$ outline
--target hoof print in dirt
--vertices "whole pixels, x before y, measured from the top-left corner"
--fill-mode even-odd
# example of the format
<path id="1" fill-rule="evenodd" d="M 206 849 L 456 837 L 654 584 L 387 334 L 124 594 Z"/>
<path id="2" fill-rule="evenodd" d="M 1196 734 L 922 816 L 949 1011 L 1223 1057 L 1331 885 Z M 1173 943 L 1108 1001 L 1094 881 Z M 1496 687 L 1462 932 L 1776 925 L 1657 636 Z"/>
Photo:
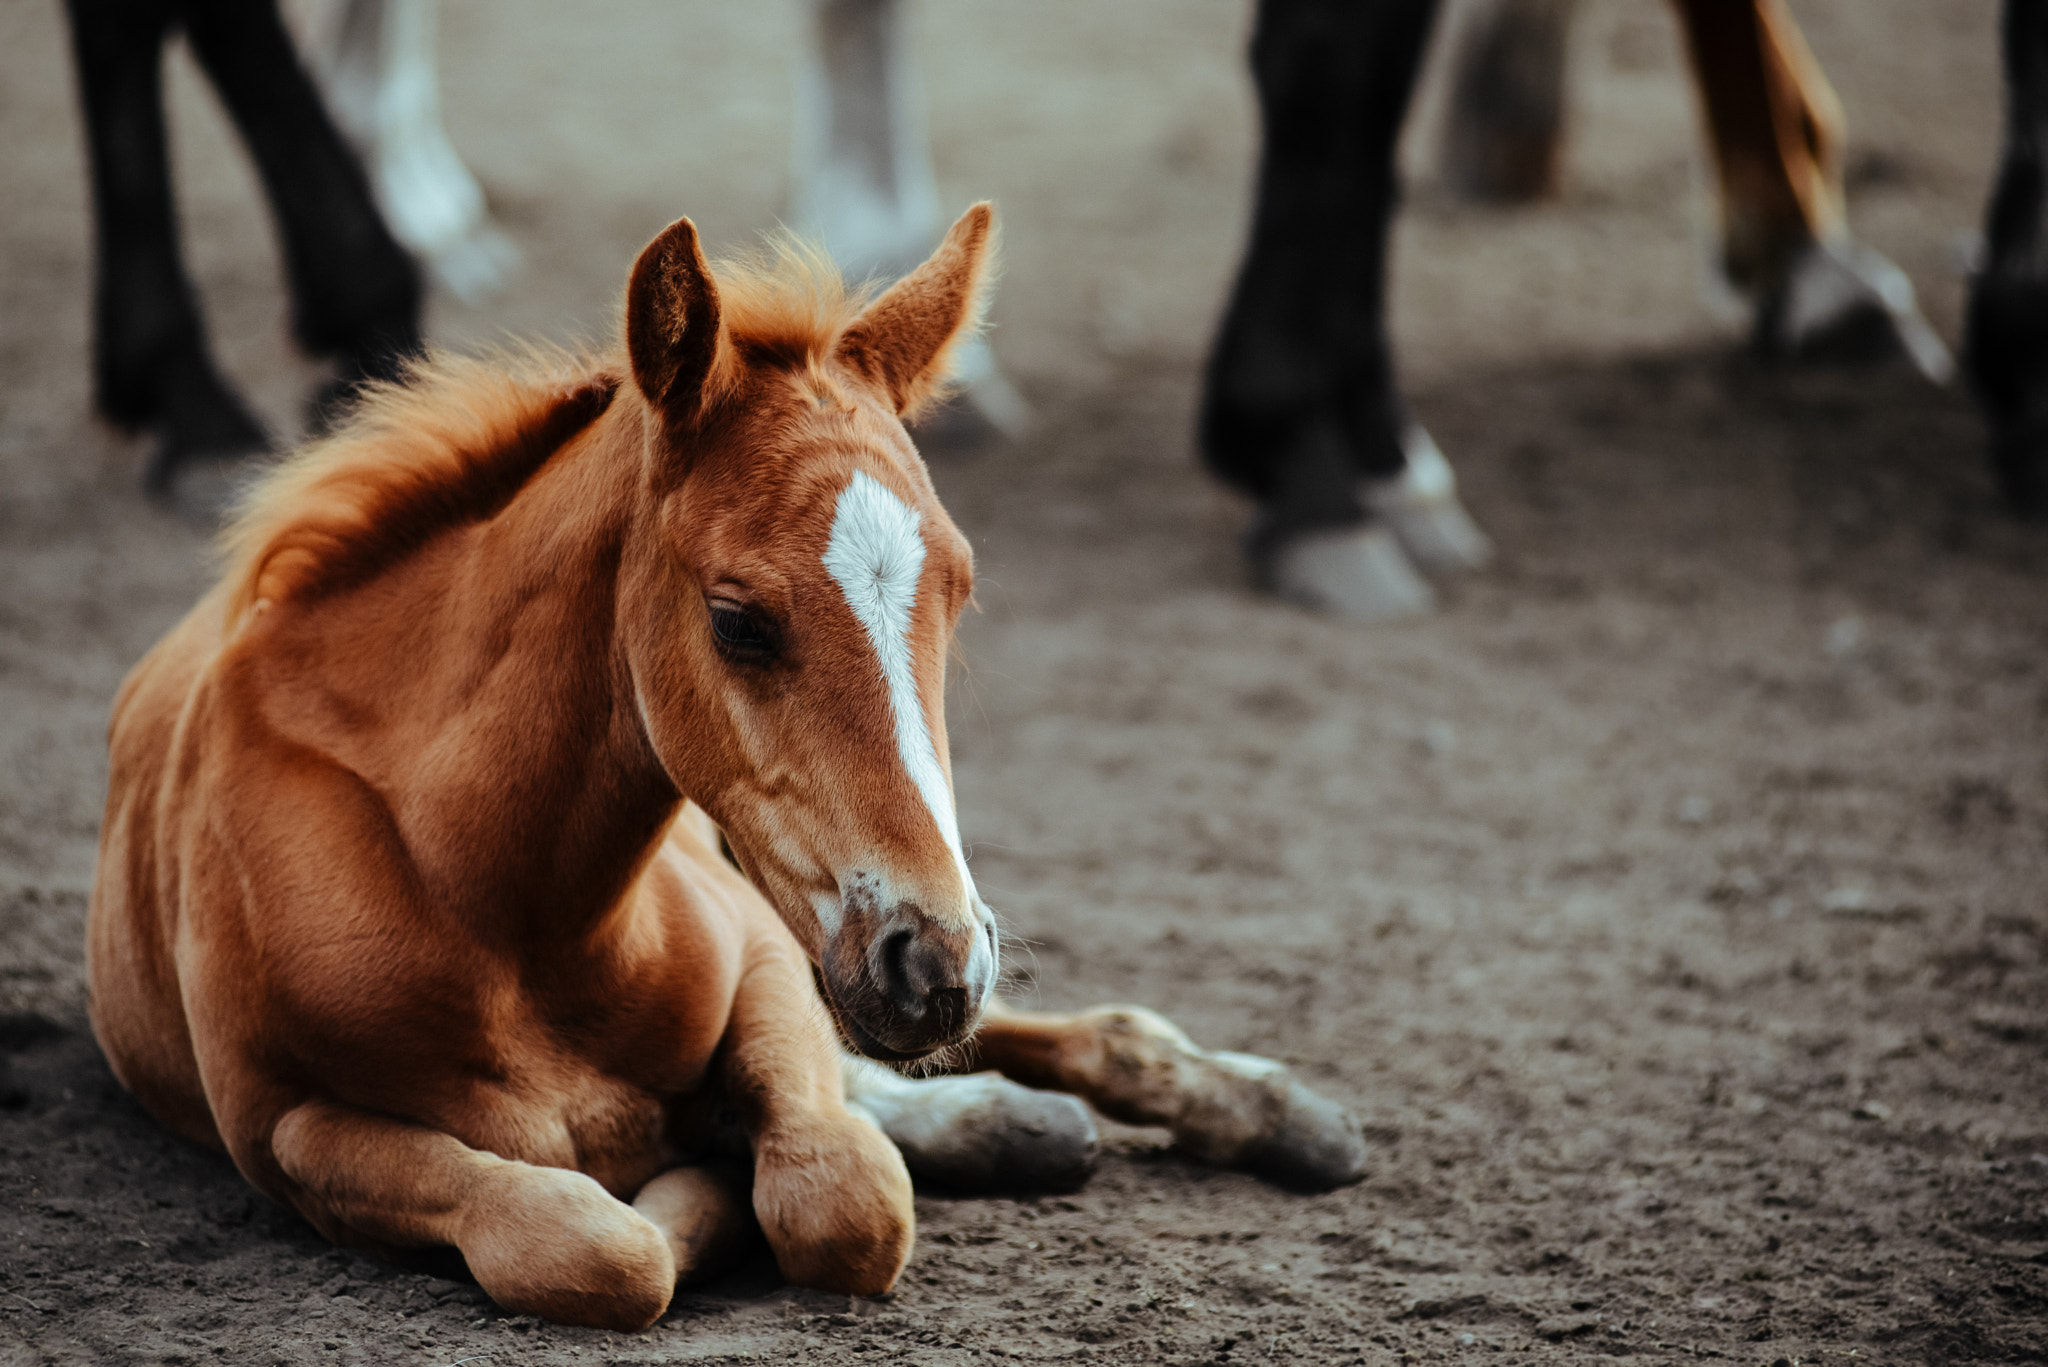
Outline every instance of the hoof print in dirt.
<path id="1" fill-rule="evenodd" d="M 1216 1166 L 1245 1171 L 1277 1185 L 1304 1192 L 1326 1191 L 1356 1182 L 1365 1175 L 1367 1148 L 1360 1123 L 1348 1109 L 1303 1085 L 1284 1065 L 1252 1055 L 1220 1052 L 1207 1059 L 1215 1073 L 1208 1095 L 1172 1128 L 1177 1142 L 1193 1157 Z"/>

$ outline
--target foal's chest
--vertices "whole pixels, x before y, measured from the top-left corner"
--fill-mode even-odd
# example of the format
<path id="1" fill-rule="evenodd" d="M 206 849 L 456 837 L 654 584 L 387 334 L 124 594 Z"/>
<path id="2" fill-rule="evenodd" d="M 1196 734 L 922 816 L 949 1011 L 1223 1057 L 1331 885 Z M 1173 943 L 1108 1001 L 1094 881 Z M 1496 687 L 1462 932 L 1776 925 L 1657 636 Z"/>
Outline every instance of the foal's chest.
<path id="1" fill-rule="evenodd" d="M 625 1198 L 656 1173 L 687 1158 L 699 1148 L 718 1104 L 707 1085 L 705 1057 L 694 1070 L 662 1070 L 675 1085 L 657 1088 L 648 1079 L 620 1076 L 589 1059 L 558 1048 L 511 1063 L 502 1079 L 474 1087 L 459 1131 L 472 1146 L 527 1163 L 582 1171 Z"/>

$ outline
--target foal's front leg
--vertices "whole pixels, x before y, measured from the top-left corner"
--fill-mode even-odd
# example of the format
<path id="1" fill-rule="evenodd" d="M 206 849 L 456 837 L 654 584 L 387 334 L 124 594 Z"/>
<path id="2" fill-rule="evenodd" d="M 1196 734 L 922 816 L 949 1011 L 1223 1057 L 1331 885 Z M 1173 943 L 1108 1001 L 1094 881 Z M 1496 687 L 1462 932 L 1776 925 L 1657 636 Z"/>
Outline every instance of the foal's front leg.
<path id="1" fill-rule="evenodd" d="M 621 1330 L 645 1329 L 666 1309 L 677 1278 L 677 1262 L 668 1233 L 583 1173 L 513 1161 L 471 1148 L 449 1134 L 343 1104 L 313 1100 L 286 1112 L 271 1134 L 272 1154 L 292 1185 L 291 1202 L 326 1235 L 339 1243 L 388 1247 L 456 1246 L 483 1289 L 502 1307 L 561 1322 Z M 671 1172 L 649 1184 L 649 1193 L 670 1192 L 677 1179 Z"/>
<path id="2" fill-rule="evenodd" d="M 808 962 L 777 925 L 757 946 L 734 998 L 723 1054 L 725 1086 L 753 1140 L 753 1210 L 784 1277 L 791 1283 L 854 1295 L 878 1295 L 892 1287 L 910 1253 L 914 1229 L 912 1186 L 902 1155 L 872 1120 L 849 1109 L 841 1075 L 840 1047 L 814 988 Z"/>
<path id="3" fill-rule="evenodd" d="M 1071 1014 L 1027 1012 L 992 1004 L 974 1041 L 981 1062 L 1028 1086 L 1073 1092 L 1110 1118 L 1131 1124 L 1168 1127 L 1182 1147 L 1200 1161 L 1248 1171 L 1287 1186 L 1323 1191 L 1362 1178 L 1367 1154 L 1359 1123 L 1348 1110 L 1308 1089 L 1281 1063 L 1253 1055 L 1202 1050 L 1166 1018 L 1139 1006 L 1108 1006 Z"/>

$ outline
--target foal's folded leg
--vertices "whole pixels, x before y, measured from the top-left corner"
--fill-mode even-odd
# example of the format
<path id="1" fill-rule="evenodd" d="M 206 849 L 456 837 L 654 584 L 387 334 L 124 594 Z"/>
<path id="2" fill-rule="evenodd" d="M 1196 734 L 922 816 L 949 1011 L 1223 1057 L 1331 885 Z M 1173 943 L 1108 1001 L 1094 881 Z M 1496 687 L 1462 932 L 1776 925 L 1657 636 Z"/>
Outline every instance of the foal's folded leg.
<path id="1" fill-rule="evenodd" d="M 1108 1006 L 1066 1015 L 991 1007 L 974 1041 L 982 1061 L 1025 1085 L 1074 1092 L 1110 1118 L 1132 1124 L 1169 1127 L 1180 1145 L 1200 1161 L 1241 1169 L 1287 1186 L 1323 1191 L 1362 1178 L 1367 1153 L 1358 1121 L 1347 1109 L 1311 1091 L 1278 1062 L 1247 1054 L 1201 1050 L 1167 1019 L 1142 1007 Z"/>
<path id="2" fill-rule="evenodd" d="M 869 1115 L 900 1151 L 914 1180 L 964 1192 L 1063 1192 L 1077 1189 L 1093 1172 L 1098 1151 L 1098 1130 L 1087 1108 L 1069 1094 L 1028 1088 L 993 1072 L 912 1080 L 876 1063 L 848 1055 L 840 1062 L 850 1106 Z"/>
<path id="3" fill-rule="evenodd" d="M 316 1101 L 297 1106 L 279 1121 L 270 1140 L 275 1159 L 296 1188 L 292 1201 L 318 1228 L 338 1241 L 395 1247 L 455 1245 L 488 1295 L 505 1308 L 565 1323 L 623 1330 L 643 1329 L 663 1313 L 678 1275 L 669 1236 L 586 1174 L 511 1161 L 471 1148 L 448 1134 L 337 1103 Z"/>
<path id="4" fill-rule="evenodd" d="M 745 974 L 734 997 L 722 1067 L 724 1088 L 751 1137 L 754 1161 L 752 1210 L 786 1280 L 799 1285 L 851 1295 L 878 1295 L 892 1288 L 910 1254 L 915 1224 L 911 1181 L 902 1156 L 871 1118 L 847 1105 L 839 1061 L 841 1052 L 817 1001 L 808 962 L 794 943 L 779 935 Z"/>
<path id="5" fill-rule="evenodd" d="M 706 1167 L 678 1167 L 661 1173 L 647 1183 L 634 1198 L 631 1208 L 659 1229 L 667 1243 L 679 1283 L 708 1271 L 759 1237 L 759 1230 L 751 1211 L 745 1185 Z"/>

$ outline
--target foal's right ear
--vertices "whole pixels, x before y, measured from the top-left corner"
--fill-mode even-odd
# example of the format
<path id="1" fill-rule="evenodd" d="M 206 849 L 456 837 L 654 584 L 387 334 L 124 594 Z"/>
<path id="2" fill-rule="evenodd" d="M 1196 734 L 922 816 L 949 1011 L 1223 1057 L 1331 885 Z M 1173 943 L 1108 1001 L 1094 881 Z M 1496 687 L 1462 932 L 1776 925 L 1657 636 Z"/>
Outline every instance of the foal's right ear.
<path id="1" fill-rule="evenodd" d="M 720 302 L 714 281 L 701 250 L 696 229 L 687 217 L 672 223 L 642 251 L 629 277 L 626 306 L 626 340 L 634 379 L 646 398 L 676 426 L 692 422 L 702 407 L 706 383 L 718 361 L 721 342 Z"/>

